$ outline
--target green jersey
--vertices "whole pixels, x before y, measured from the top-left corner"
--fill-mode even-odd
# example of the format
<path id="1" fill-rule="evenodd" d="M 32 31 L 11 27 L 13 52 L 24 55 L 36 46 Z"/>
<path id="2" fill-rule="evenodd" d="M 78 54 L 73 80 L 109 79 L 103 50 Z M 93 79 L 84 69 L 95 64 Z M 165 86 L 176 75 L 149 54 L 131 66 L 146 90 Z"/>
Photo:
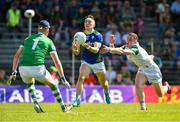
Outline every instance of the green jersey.
<path id="1" fill-rule="evenodd" d="M 22 54 L 20 58 L 19 65 L 22 66 L 35 66 L 44 65 L 45 58 L 50 52 L 55 51 L 56 51 L 56 49 L 51 39 L 48 38 L 48 37 L 41 33 L 37 33 L 39 34 L 35 34 L 30 36 L 25 39 L 22 46 L 23 46 L 23 50 Z"/>

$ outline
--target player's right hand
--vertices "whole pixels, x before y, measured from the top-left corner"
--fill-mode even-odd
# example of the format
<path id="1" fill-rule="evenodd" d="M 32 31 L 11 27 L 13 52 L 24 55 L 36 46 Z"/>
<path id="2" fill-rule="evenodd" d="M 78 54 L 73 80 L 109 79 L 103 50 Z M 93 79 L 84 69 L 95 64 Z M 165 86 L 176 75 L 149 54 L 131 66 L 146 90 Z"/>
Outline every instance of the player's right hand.
<path id="1" fill-rule="evenodd" d="M 112 45 L 114 43 L 116 38 L 115 39 L 115 35 L 111 34 L 109 37 L 109 41 Z"/>
<path id="2" fill-rule="evenodd" d="M 104 45 L 102 45 L 102 47 L 100 49 L 99 53 L 101 54 L 105 54 L 109 52 L 110 50 L 110 48 Z"/>
<path id="3" fill-rule="evenodd" d="M 16 77 L 17 71 L 13 71 L 8 80 L 7 83 L 9 86 L 11 83 L 11 82 L 16 80 Z"/>
<path id="4" fill-rule="evenodd" d="M 75 49 L 79 49 L 80 47 L 81 46 L 77 43 L 76 43 L 75 39 L 72 43 L 72 48 Z"/>
<path id="5" fill-rule="evenodd" d="M 71 86 L 67 80 L 66 80 L 65 76 L 64 76 L 60 78 L 60 80 L 63 84 L 64 85 L 69 89 L 71 88 Z"/>

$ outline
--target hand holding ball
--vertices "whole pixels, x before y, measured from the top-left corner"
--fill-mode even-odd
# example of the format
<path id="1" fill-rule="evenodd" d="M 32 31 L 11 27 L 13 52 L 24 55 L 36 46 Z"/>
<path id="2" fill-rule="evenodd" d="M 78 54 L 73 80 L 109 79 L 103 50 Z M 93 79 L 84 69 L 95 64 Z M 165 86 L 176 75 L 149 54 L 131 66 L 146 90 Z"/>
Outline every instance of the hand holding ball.
<path id="1" fill-rule="evenodd" d="M 81 45 L 83 45 L 85 43 L 86 39 L 86 35 L 82 32 L 78 32 L 74 35 L 74 39 L 76 42 L 77 43 Z"/>

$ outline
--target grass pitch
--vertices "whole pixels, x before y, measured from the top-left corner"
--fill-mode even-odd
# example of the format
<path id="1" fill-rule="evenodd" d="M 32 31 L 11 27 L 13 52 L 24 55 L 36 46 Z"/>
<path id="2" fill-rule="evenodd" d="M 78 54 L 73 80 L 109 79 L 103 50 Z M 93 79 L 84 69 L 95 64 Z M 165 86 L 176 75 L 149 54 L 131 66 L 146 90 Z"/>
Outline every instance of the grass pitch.
<path id="1" fill-rule="evenodd" d="M 115 121 L 147 121 L 159 121 L 163 122 L 168 121 L 180 121 L 180 104 L 147 104 L 148 111 L 140 111 L 139 108 L 139 104 L 132 104 L 122 103 L 114 104 L 106 105 L 108 104 L 91 103 L 81 104 L 81 106 L 77 108 L 73 108 L 71 112 L 69 113 L 63 113 L 57 103 L 42 103 L 41 105 L 45 113 L 41 113 L 39 114 L 35 112 L 33 108 L 33 104 L 25 103 L 14 103 L 10 104 L 0 104 L 0 121 L 54 121 L 86 121 L 108 121 L 106 122 Z"/>

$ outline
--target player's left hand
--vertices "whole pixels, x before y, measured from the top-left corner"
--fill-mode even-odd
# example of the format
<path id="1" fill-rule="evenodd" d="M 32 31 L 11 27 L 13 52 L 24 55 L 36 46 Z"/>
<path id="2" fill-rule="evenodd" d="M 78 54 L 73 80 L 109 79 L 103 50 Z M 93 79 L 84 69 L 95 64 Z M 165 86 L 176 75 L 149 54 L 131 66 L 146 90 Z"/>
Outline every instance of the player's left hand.
<path id="1" fill-rule="evenodd" d="M 16 79 L 16 77 L 17 71 L 13 71 L 11 75 L 10 76 L 10 77 L 7 82 L 8 85 L 10 85 L 12 81 L 15 81 Z"/>
<path id="2" fill-rule="evenodd" d="M 101 54 L 105 54 L 109 52 L 110 50 L 110 48 L 104 45 L 102 45 L 102 47 L 100 49 L 99 53 Z"/>
<path id="3" fill-rule="evenodd" d="M 71 87 L 71 86 L 67 80 L 66 80 L 65 76 L 64 76 L 60 78 L 60 80 L 69 90 Z"/>

